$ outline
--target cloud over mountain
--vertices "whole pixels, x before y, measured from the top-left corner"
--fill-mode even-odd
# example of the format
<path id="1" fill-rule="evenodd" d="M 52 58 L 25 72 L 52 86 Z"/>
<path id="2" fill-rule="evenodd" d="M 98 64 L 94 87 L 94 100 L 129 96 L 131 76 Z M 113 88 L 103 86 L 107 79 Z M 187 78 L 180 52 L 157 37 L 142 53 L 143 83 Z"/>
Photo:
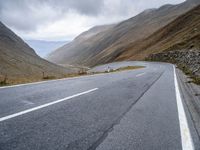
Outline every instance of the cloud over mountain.
<path id="1" fill-rule="evenodd" d="M 17 33 L 24 38 L 29 39 L 35 39 L 58 40 L 68 40 L 73 38 L 80 33 L 88 29 L 93 26 L 104 24 L 108 24 L 118 22 L 133 16 L 137 14 L 145 9 L 149 8 L 158 7 L 166 3 L 179 3 L 185 0 L 154 0 L 150 1 L 142 0 L 138 1 L 134 0 L 81 0 L 58 0 L 60 1 L 52 0 L 4 0 L 0 0 L 0 20 L 15 31 Z"/>

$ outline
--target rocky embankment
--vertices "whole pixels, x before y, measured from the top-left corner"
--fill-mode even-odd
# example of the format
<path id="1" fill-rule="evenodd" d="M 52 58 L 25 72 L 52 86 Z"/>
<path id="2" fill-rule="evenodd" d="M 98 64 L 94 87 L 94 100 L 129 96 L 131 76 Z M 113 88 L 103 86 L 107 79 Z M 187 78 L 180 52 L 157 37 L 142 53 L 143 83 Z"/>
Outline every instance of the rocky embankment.
<path id="1" fill-rule="evenodd" d="M 151 55 L 147 57 L 147 60 L 152 61 L 158 61 L 174 63 L 175 64 L 187 74 L 191 76 L 197 80 L 196 82 L 199 82 L 200 74 L 200 50 L 194 49 L 190 49 L 192 50 L 182 50 L 168 51 L 155 54 L 151 54 Z"/>

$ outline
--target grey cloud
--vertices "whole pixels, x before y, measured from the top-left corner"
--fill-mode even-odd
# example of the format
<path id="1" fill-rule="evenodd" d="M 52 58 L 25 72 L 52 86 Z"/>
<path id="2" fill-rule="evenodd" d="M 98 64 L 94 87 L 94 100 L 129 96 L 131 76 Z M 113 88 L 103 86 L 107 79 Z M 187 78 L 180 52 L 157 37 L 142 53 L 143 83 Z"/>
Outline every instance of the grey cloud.
<path id="1" fill-rule="evenodd" d="M 41 24 L 50 23 L 48 22 L 53 22 L 61 18 L 63 14 L 66 14 L 69 10 L 74 11 L 83 15 L 91 16 L 95 16 L 99 14 L 100 13 L 103 6 L 104 5 L 103 0 L 0 0 L 0 20 L 6 24 L 18 30 L 25 31 L 34 31 Z"/>
<path id="2" fill-rule="evenodd" d="M 103 8 L 104 2 L 103 0 L 62 0 L 58 1 L 54 0 L 50 0 L 46 1 L 46 2 L 54 6 L 58 9 L 62 9 L 64 11 L 68 11 L 70 9 L 76 10 L 76 11 L 85 15 L 96 15 L 100 13 L 102 8 Z"/>
<path id="3" fill-rule="evenodd" d="M 167 3 L 179 3 L 185 0 L 0 0 L 0 20 L 8 26 L 14 29 L 20 33 L 26 34 L 31 33 L 36 33 L 38 29 L 42 29 L 39 27 L 44 27 L 63 19 L 67 16 L 64 15 L 72 13 L 72 15 L 77 14 L 83 18 L 85 17 L 87 19 L 87 23 L 89 27 L 102 24 L 113 23 L 121 21 L 122 19 L 126 19 L 135 15 L 145 9 L 157 7 Z M 70 21 L 65 21 L 67 22 L 66 26 L 69 25 Z M 49 35 L 54 36 L 50 32 Z"/>

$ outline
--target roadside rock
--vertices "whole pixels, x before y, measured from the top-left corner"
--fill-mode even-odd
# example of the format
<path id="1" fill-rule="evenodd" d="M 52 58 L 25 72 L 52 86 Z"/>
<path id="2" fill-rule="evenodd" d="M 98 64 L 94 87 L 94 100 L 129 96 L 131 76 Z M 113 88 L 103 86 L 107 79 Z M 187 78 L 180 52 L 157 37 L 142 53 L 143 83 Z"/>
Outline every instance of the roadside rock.
<path id="1" fill-rule="evenodd" d="M 195 75 L 200 76 L 200 50 L 195 49 L 192 49 L 188 50 L 181 50 L 167 51 L 155 54 L 152 54 L 146 58 L 146 60 L 155 61 L 160 61 L 173 63 L 178 65 L 179 67 L 189 69 L 187 70 L 191 71 L 191 74 Z"/>

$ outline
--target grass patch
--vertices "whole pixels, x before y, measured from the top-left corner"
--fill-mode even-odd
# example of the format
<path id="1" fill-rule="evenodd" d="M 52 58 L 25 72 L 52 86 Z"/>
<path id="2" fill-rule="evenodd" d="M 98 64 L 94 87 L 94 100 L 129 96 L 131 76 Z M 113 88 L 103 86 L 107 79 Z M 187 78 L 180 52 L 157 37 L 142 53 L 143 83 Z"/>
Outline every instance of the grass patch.
<path id="1" fill-rule="evenodd" d="M 191 70 L 187 67 L 183 65 L 178 65 L 179 70 L 180 69 L 187 75 L 192 79 L 192 81 L 188 81 L 188 83 L 194 83 L 198 85 L 200 85 L 200 76 L 194 75 Z"/>
<path id="2" fill-rule="evenodd" d="M 0 86 L 5 86 L 21 84 L 37 82 L 48 80 L 62 79 L 66 78 L 79 77 L 89 75 L 101 74 L 106 73 L 110 73 L 115 72 L 129 70 L 144 68 L 144 66 L 128 66 L 126 67 L 122 67 L 118 69 L 114 70 L 111 69 L 110 72 L 107 71 L 103 72 L 97 72 L 89 73 L 85 71 L 82 70 L 76 73 L 68 74 L 63 75 L 63 77 L 59 77 L 46 75 L 43 73 L 43 77 L 29 78 L 31 79 L 27 78 L 12 78 L 5 76 L 7 77 L 2 78 L 2 82 L 0 79 Z"/>
<path id="3" fill-rule="evenodd" d="M 56 77 L 54 76 L 46 76 L 42 78 L 45 80 L 49 80 L 56 79 Z"/>
<path id="4" fill-rule="evenodd" d="M 4 81 L 0 81 L 0 86 L 4 86 L 8 85 L 8 83 Z"/>
<path id="5" fill-rule="evenodd" d="M 115 70 L 110 71 L 112 72 L 123 71 L 129 70 L 140 69 L 145 67 L 143 66 L 129 66 L 125 67 L 122 67 Z"/>
<path id="6" fill-rule="evenodd" d="M 178 68 L 182 70 L 186 75 L 192 76 L 193 75 L 191 70 L 187 67 L 184 65 L 178 65 Z"/>
<path id="7" fill-rule="evenodd" d="M 4 86 L 8 85 L 7 78 L 7 76 L 5 76 L 1 82 L 0 80 L 0 86 Z"/>
<path id="8" fill-rule="evenodd" d="M 193 83 L 200 85 L 200 77 L 198 76 L 194 76 L 192 77 L 191 77 L 193 81 Z"/>
<path id="9" fill-rule="evenodd" d="M 125 66 L 127 67 L 123 67 L 116 69 L 111 69 L 110 67 L 110 70 L 96 72 L 92 72 L 87 75 L 98 74 L 111 73 L 123 71 L 132 70 L 138 69 L 145 68 L 145 66 Z"/>
<path id="10" fill-rule="evenodd" d="M 194 83 L 198 85 L 200 85 L 200 76 L 195 75 L 189 68 L 184 65 L 180 65 L 179 63 L 178 68 L 184 72 L 191 80 L 187 82 L 190 83 Z"/>

